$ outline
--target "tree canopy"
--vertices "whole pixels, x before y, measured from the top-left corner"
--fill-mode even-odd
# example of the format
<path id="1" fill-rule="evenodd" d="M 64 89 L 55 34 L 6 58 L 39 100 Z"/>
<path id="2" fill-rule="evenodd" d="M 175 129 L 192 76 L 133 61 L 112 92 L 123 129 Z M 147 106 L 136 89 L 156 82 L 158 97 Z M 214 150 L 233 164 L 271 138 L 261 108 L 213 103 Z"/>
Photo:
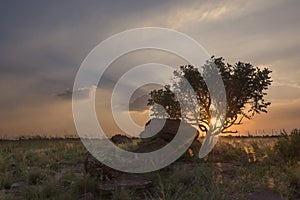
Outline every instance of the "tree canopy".
<path id="1" fill-rule="evenodd" d="M 179 70 L 175 70 L 173 76 L 171 85 L 166 85 L 161 89 L 152 90 L 150 93 L 150 98 L 147 105 L 151 106 L 152 117 L 159 118 L 179 119 L 194 125 L 198 125 L 201 131 L 207 132 L 210 124 L 212 123 L 212 117 L 211 113 L 212 101 L 207 85 L 206 85 L 204 77 L 211 72 L 212 68 L 216 67 L 222 78 L 225 88 L 227 104 L 226 107 L 226 114 L 223 125 L 221 129 L 223 133 L 231 132 L 238 132 L 236 131 L 228 131 L 229 127 L 241 124 L 244 118 L 251 119 L 257 114 L 262 112 L 267 113 L 267 109 L 271 103 L 265 100 L 266 92 L 272 81 L 270 75 L 271 71 L 267 68 L 261 69 L 255 66 L 250 63 L 238 62 L 233 65 L 226 63 L 222 57 L 217 58 L 213 57 L 204 64 L 202 75 L 198 70 L 199 69 L 191 65 L 187 65 L 181 66 Z M 191 99 L 186 99 L 189 105 L 186 109 L 181 109 L 179 101 L 175 94 L 171 91 L 183 91 L 185 88 L 185 80 L 187 80 L 195 92 L 197 98 Z M 190 97 L 179 97 L 184 99 Z M 188 109 L 192 107 L 193 105 L 193 109 Z"/>

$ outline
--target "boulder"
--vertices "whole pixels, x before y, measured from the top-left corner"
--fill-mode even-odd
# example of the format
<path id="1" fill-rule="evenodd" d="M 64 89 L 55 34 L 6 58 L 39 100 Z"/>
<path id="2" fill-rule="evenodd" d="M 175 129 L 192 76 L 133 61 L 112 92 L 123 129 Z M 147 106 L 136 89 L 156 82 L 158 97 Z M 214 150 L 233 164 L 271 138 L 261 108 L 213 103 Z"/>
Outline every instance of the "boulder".
<path id="1" fill-rule="evenodd" d="M 186 123 L 183 123 L 179 120 L 175 120 L 169 119 L 165 120 L 159 119 L 152 119 L 146 124 L 145 129 L 140 135 L 143 137 L 147 137 L 154 132 L 155 134 L 158 130 L 157 134 L 148 138 L 144 138 L 132 152 L 139 153 L 143 153 L 152 152 L 162 148 L 171 142 L 177 134 L 178 129 L 180 128 L 182 135 L 179 135 L 180 139 L 180 144 L 172 144 L 174 148 L 175 148 L 189 141 L 193 140 L 189 150 L 181 157 L 182 160 L 189 159 L 198 155 L 199 150 L 201 145 L 199 141 L 197 140 L 198 134 L 197 130 L 193 127 Z M 92 176 L 96 176 L 103 180 L 110 180 L 124 173 L 120 172 L 109 167 L 103 164 L 88 153 L 84 165 L 85 171 Z M 119 144 L 131 142 L 131 139 L 126 136 L 122 135 L 114 135 L 111 139 L 115 144 Z"/>
<path id="2" fill-rule="evenodd" d="M 124 135 L 118 134 L 119 135 L 114 135 L 111 139 L 111 140 L 113 143 L 118 145 L 119 144 L 124 144 L 132 142 L 132 139 Z"/>
<path id="3" fill-rule="evenodd" d="M 169 143 L 167 142 L 161 138 L 157 138 L 150 141 L 146 142 L 144 142 L 140 143 L 138 146 L 134 151 L 133 149 L 133 152 L 138 153 L 146 153 L 155 151 L 163 147 Z"/>
<path id="4" fill-rule="evenodd" d="M 225 163 L 217 162 L 219 163 L 215 163 L 215 165 L 216 169 L 222 173 L 230 173 L 234 171 L 235 169 L 236 171 L 237 166 L 231 163 Z"/>
<path id="5" fill-rule="evenodd" d="M 22 192 L 22 190 L 24 187 L 25 185 L 26 187 L 26 182 L 16 182 L 12 184 L 11 184 L 10 188 L 10 192 L 16 196 L 21 196 Z"/>
<path id="6" fill-rule="evenodd" d="M 189 124 L 185 123 L 180 120 L 172 119 L 157 119 L 155 118 L 150 120 L 146 123 L 145 128 L 143 132 L 141 132 L 140 137 L 145 140 L 147 141 L 152 140 L 158 138 L 160 138 L 164 140 L 169 143 L 170 142 L 171 142 L 179 130 L 179 127 L 182 132 L 189 133 L 189 135 L 191 135 L 190 133 L 194 134 L 192 137 L 197 138 L 199 134 L 197 130 Z M 191 138 L 186 138 L 189 139 Z"/>
<path id="7" fill-rule="evenodd" d="M 192 156 L 198 155 L 198 152 L 202 144 L 197 140 L 199 134 L 197 130 L 189 124 L 185 123 L 181 123 L 181 120 L 169 119 L 151 119 L 146 123 L 144 131 L 140 135 L 142 141 L 138 148 L 133 152 L 144 152 L 142 153 L 154 151 L 159 149 L 171 142 L 178 133 L 179 127 L 182 133 L 188 133 L 188 135 L 181 138 L 187 141 L 192 139 L 194 140 L 191 145 L 190 150 Z M 185 157 L 190 157 L 190 153 L 186 153 Z"/>
<path id="8" fill-rule="evenodd" d="M 140 134 L 141 139 L 142 138 L 154 139 L 160 137 L 158 138 L 163 138 L 165 141 L 170 142 L 175 136 L 177 132 L 181 121 L 180 120 L 168 119 L 151 119 L 146 123 L 144 131 Z"/>

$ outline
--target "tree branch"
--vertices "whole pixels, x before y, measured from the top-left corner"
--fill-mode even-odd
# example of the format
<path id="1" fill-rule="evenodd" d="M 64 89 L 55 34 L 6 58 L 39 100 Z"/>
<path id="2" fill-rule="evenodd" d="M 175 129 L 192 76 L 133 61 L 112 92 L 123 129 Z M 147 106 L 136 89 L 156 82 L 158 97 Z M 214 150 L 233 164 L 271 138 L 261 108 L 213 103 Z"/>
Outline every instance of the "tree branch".
<path id="1" fill-rule="evenodd" d="M 223 131 L 220 133 L 238 133 L 238 131 L 236 130 L 234 131 Z"/>

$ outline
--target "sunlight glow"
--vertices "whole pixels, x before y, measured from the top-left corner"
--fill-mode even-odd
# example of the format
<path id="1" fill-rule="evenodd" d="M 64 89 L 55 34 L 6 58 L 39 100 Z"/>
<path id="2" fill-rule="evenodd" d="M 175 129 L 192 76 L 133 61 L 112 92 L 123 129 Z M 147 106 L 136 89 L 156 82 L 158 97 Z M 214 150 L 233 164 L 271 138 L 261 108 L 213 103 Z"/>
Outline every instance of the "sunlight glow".
<path id="1" fill-rule="evenodd" d="M 217 119 L 216 118 L 212 118 L 210 122 L 212 125 L 216 125 L 217 121 Z"/>

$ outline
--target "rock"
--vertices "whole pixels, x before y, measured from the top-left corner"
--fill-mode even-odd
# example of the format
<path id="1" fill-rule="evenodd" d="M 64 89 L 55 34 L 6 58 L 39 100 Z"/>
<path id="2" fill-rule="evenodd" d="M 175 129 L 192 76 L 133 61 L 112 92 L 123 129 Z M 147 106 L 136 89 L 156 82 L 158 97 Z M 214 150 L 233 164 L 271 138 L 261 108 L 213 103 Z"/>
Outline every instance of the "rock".
<path id="1" fill-rule="evenodd" d="M 173 172 L 173 170 L 177 171 L 181 171 L 181 170 L 185 171 L 189 171 L 194 169 L 194 168 L 199 166 L 199 163 L 195 163 L 179 162 L 175 162 L 171 164 L 168 168 L 170 168 Z"/>
<path id="2" fill-rule="evenodd" d="M 113 143 L 118 145 L 119 144 L 124 144 L 132 142 L 132 139 L 124 135 L 118 134 L 119 135 L 114 135 L 111 139 L 111 140 Z"/>
<path id="3" fill-rule="evenodd" d="M 182 143 L 186 142 L 192 139 L 194 140 L 193 144 L 191 145 L 193 150 L 200 149 L 200 142 L 197 140 L 199 132 L 193 127 L 187 123 L 183 123 L 179 120 L 169 119 L 152 119 L 147 122 L 144 131 L 140 135 L 142 142 L 138 148 L 135 152 L 150 152 L 159 149 L 164 146 L 171 142 L 178 133 L 180 127 L 181 133 L 187 133 L 184 135 L 180 135 L 183 137 L 179 139 L 184 141 Z M 194 154 L 198 154 L 198 152 L 193 152 Z"/>
<path id="4" fill-rule="evenodd" d="M 160 138 L 164 139 L 166 142 L 170 142 L 175 136 L 179 128 L 180 123 L 181 121 L 180 120 L 170 119 L 152 119 L 146 123 L 144 131 L 140 134 L 140 137 L 143 138 L 155 139 L 159 137 Z M 192 127 L 186 124 L 183 124 L 184 128 L 188 128 L 184 126 L 185 125 L 187 125 L 188 127 Z"/>
<path id="5" fill-rule="evenodd" d="M 118 177 L 107 181 L 105 181 L 99 185 L 99 189 L 102 193 L 103 194 L 107 193 L 105 194 L 111 193 L 117 190 L 139 190 L 148 188 L 152 186 L 152 181 L 149 179 L 145 177 L 137 175 L 131 174 L 124 174 Z"/>
<path id="6" fill-rule="evenodd" d="M 84 168 L 87 174 L 91 175 L 92 176 L 97 177 L 101 180 L 109 180 L 120 175 L 121 172 L 120 172 L 109 167 L 103 164 L 95 158 L 89 153 L 88 153 L 85 160 L 84 164 Z"/>
<path id="7" fill-rule="evenodd" d="M 25 183 L 21 182 L 15 182 L 17 183 L 13 183 L 10 188 L 12 190 L 20 189 L 21 187 L 25 185 Z"/>
<path id="8" fill-rule="evenodd" d="M 93 194 L 90 192 L 88 193 L 83 194 L 80 198 L 80 200 L 94 200 L 95 199 Z"/>
<path id="9" fill-rule="evenodd" d="M 25 182 L 16 182 L 12 184 L 11 183 L 10 189 L 10 193 L 14 194 L 16 196 L 20 196 L 22 194 L 22 190 L 26 184 Z"/>
<path id="10" fill-rule="evenodd" d="M 263 191 L 258 191 L 254 192 L 249 195 L 249 200 L 283 200 L 285 199 L 281 197 L 281 195 L 275 192 L 269 190 L 265 190 Z"/>
<path id="11" fill-rule="evenodd" d="M 138 146 L 133 152 L 139 153 L 143 153 L 152 152 L 162 148 L 172 142 L 172 148 L 176 148 L 193 140 L 189 148 L 180 158 L 181 161 L 185 160 L 188 161 L 194 158 L 198 157 L 198 153 L 202 144 L 197 140 L 199 134 L 197 130 L 192 126 L 179 120 L 169 119 L 151 119 L 146 123 L 144 131 L 139 135 L 142 139 Z M 180 144 L 176 144 L 177 141 L 172 141 L 175 137 L 176 136 Z"/>
<path id="12" fill-rule="evenodd" d="M 137 148 L 138 149 L 133 150 L 133 152 L 138 153 L 145 153 L 155 151 L 163 147 L 168 144 L 166 141 L 160 138 L 157 138 L 151 141 L 146 142 L 142 142 Z"/>
<path id="13" fill-rule="evenodd" d="M 229 173 L 233 171 L 237 168 L 237 166 L 231 163 L 223 163 L 217 162 L 219 163 L 215 163 L 215 167 L 222 173 Z"/>

